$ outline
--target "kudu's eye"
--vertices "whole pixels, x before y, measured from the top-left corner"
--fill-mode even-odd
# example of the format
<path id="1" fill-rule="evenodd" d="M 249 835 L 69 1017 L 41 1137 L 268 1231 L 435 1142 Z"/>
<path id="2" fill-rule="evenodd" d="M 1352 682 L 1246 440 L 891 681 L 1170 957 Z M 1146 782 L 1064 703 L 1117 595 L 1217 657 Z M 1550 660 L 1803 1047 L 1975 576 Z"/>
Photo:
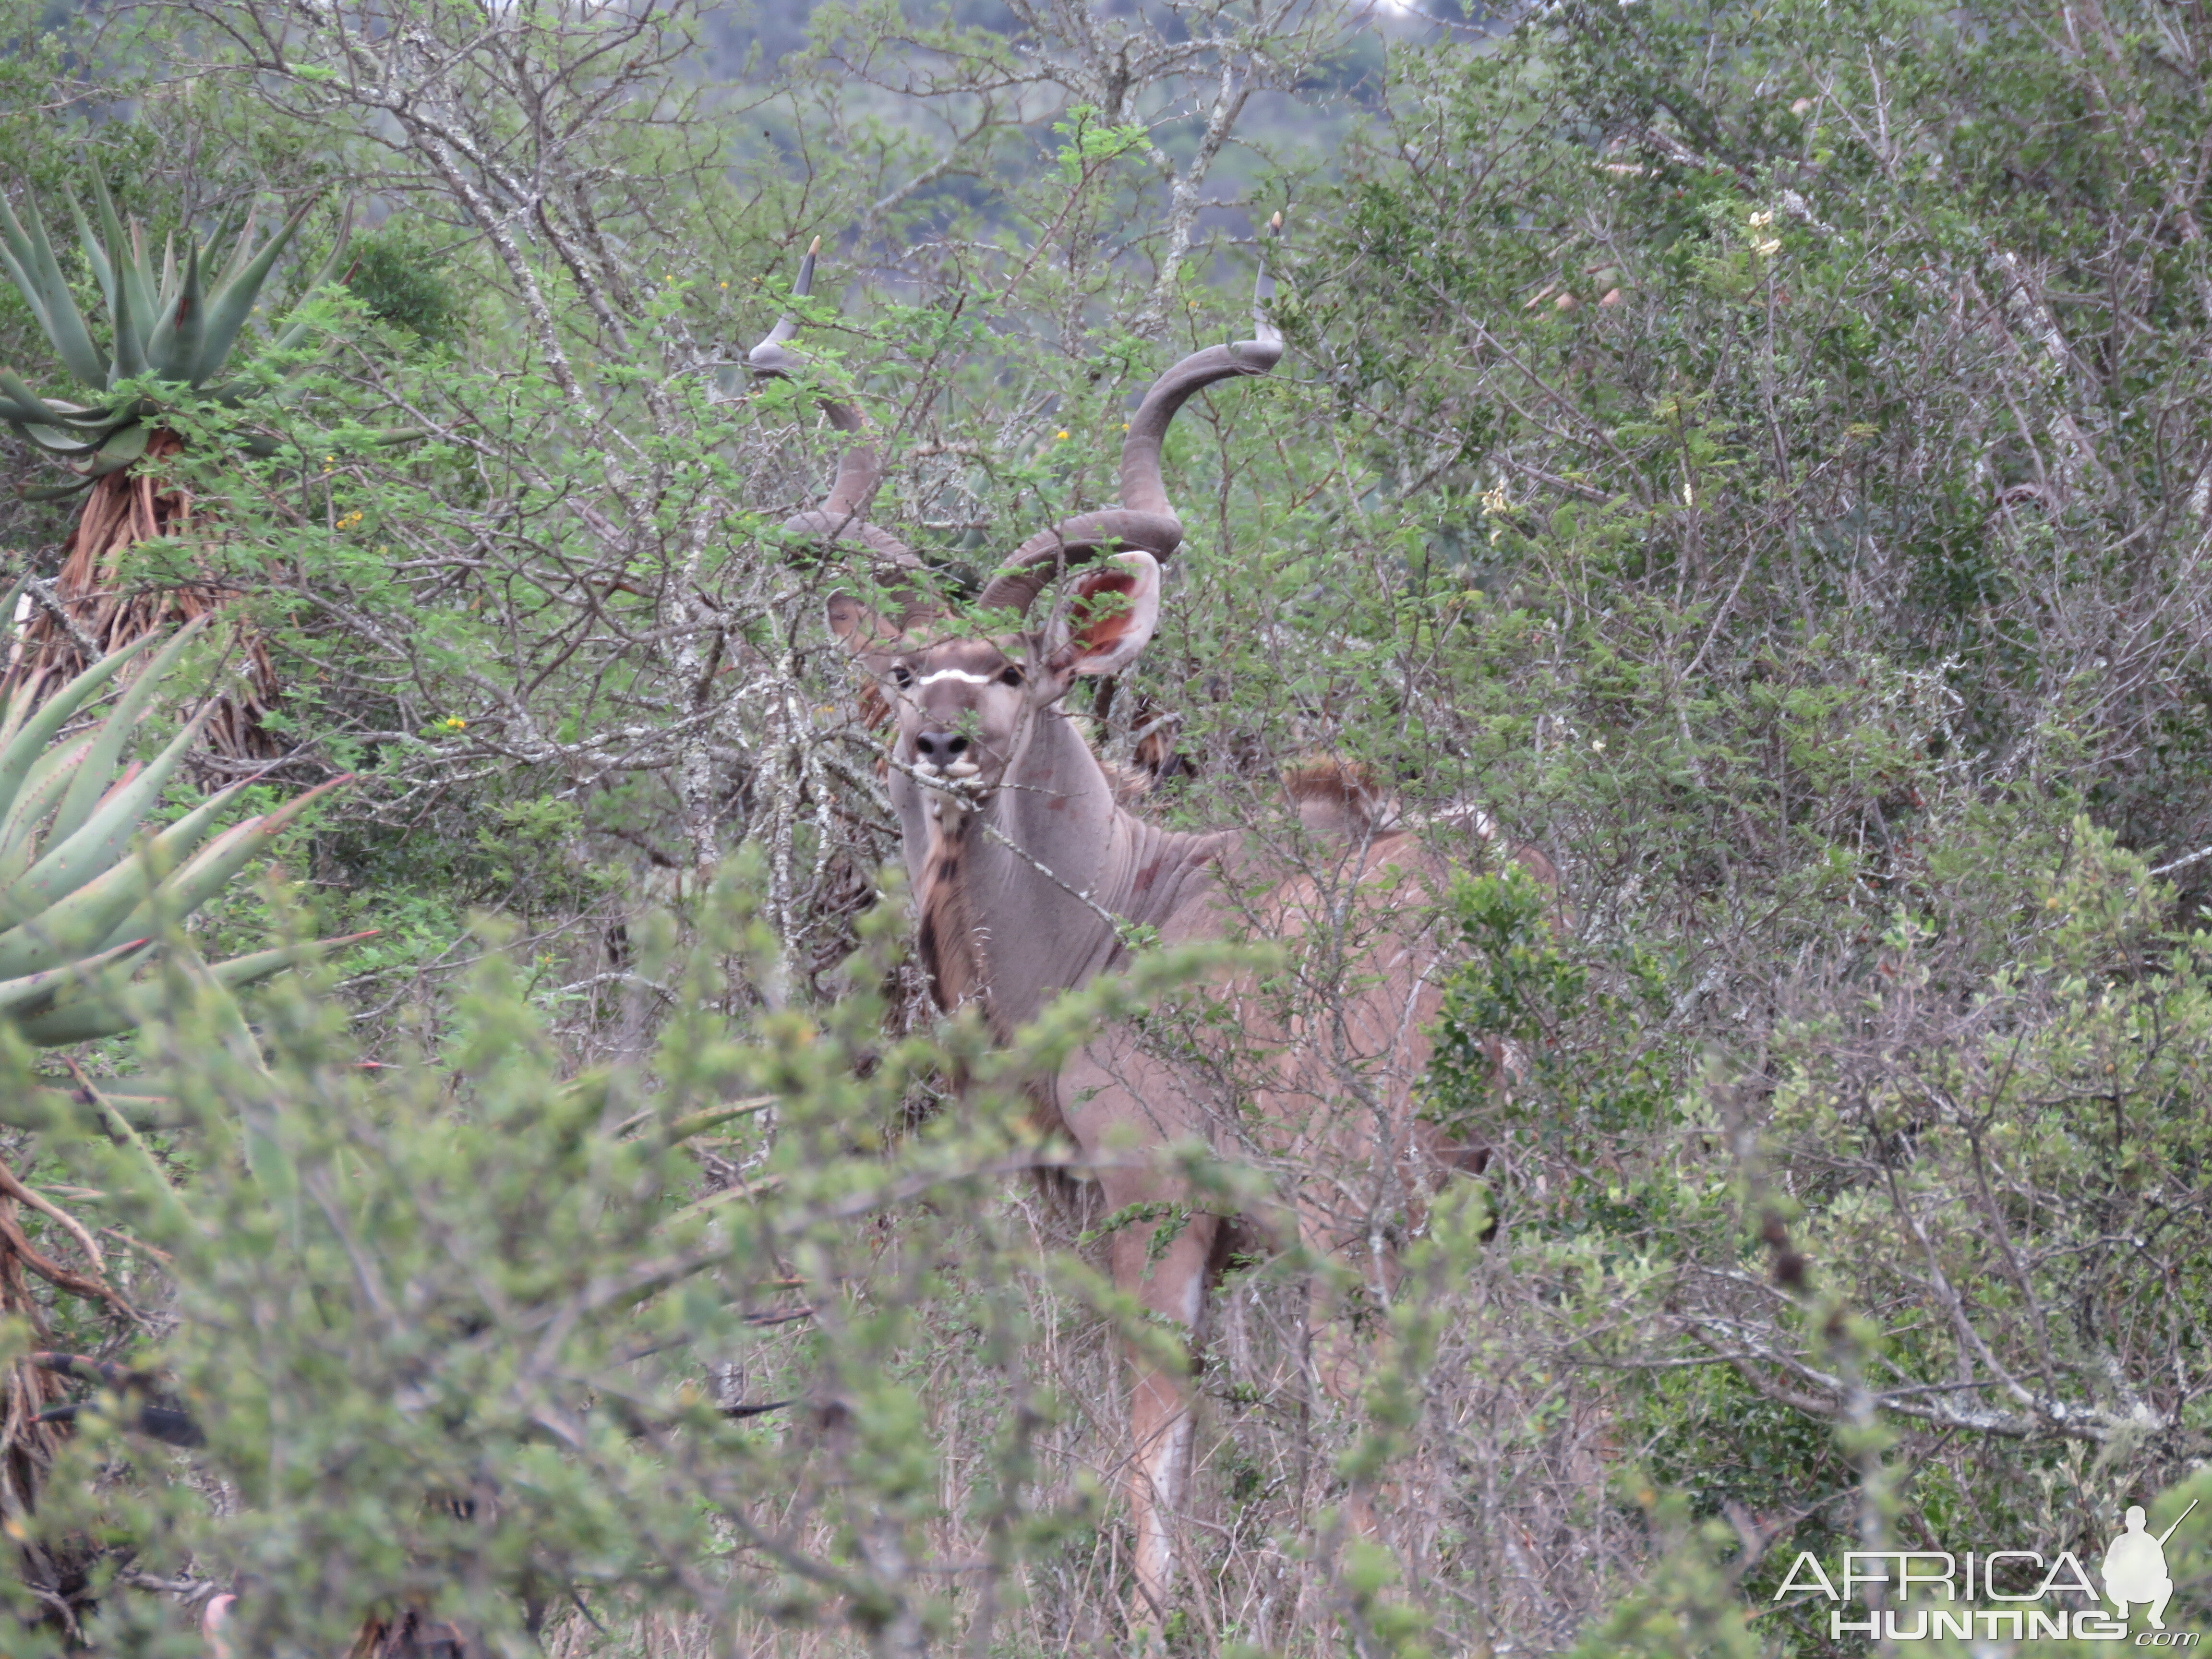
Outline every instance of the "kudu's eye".
<path id="1" fill-rule="evenodd" d="M 1018 665 L 1011 665 L 1001 672 L 998 678 L 1000 683 L 1009 687 L 1020 687 L 1024 682 L 1024 670 Z"/>
<path id="2" fill-rule="evenodd" d="M 896 664 L 890 670 L 889 678 L 895 685 L 903 687 L 912 684 L 915 678 L 912 670 L 905 664 Z"/>

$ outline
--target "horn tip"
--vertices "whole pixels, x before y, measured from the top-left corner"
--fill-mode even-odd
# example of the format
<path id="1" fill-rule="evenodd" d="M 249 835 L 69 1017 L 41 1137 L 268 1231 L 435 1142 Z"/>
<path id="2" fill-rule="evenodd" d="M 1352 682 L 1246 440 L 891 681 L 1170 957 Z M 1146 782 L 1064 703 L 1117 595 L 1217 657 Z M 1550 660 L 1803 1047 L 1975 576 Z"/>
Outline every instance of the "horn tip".
<path id="1" fill-rule="evenodd" d="M 1284 215 L 1279 209 L 1272 216 L 1269 228 L 1273 234 L 1279 236 L 1283 229 L 1285 222 Z"/>
<path id="2" fill-rule="evenodd" d="M 822 237 L 817 234 L 812 240 L 807 251 L 807 257 L 812 257 L 817 254 L 822 242 Z"/>

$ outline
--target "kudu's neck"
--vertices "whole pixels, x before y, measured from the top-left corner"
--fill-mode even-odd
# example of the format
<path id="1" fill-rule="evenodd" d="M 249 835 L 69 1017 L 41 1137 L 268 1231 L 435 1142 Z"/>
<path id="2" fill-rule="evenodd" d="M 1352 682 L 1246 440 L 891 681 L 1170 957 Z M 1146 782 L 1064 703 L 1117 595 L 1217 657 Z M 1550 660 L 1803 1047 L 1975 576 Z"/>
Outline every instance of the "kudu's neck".
<path id="1" fill-rule="evenodd" d="M 1054 996 L 1112 968 L 1124 950 L 1120 935 L 1100 912 L 1136 925 L 1160 927 L 1189 898 L 1231 837 L 1171 832 L 1146 823 L 1118 805 L 1110 779 L 1072 723 L 1055 707 L 1038 711 L 1029 742 L 988 804 L 950 835 L 928 814 L 923 789 L 902 774 L 894 775 L 893 793 L 921 908 L 920 952 L 943 1006 L 980 1001 L 1001 1041 L 1035 1017 Z"/>

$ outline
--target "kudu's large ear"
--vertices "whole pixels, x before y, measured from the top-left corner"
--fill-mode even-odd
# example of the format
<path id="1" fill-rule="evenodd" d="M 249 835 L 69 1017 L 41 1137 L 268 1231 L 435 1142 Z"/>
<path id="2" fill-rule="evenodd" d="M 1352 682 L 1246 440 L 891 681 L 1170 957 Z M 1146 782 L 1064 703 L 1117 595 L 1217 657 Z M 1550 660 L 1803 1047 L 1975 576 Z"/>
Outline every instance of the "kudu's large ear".
<path id="1" fill-rule="evenodd" d="M 1048 665 L 1054 672 L 1079 675 L 1103 675 L 1118 672 L 1139 655 L 1155 631 L 1160 609 L 1161 573 L 1158 562 L 1150 552 L 1133 550 L 1117 555 L 1085 573 L 1072 586 L 1064 621 L 1055 621 L 1047 653 Z"/>
<path id="2" fill-rule="evenodd" d="M 832 634 L 854 654 L 861 659 L 872 671 L 881 673 L 901 647 L 904 630 L 852 594 L 838 592 L 829 598 L 825 608 L 826 619 Z"/>

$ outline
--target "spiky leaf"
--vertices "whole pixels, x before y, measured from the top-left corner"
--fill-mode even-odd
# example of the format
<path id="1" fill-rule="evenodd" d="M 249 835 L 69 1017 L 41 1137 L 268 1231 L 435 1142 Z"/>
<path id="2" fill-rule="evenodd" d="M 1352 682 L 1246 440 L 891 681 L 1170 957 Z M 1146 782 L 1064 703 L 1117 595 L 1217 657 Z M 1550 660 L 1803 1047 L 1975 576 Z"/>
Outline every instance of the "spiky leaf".
<path id="1" fill-rule="evenodd" d="M 212 617 L 204 615 L 187 623 L 135 679 L 107 717 L 48 831 L 48 841 L 56 845 L 74 834 L 87 820 L 105 788 L 105 781 L 121 756 L 123 745 L 185 651 L 204 633 Z"/>
<path id="2" fill-rule="evenodd" d="M 4 240 L 8 272 L 23 294 L 67 370 L 84 384 L 96 390 L 105 386 L 100 358 L 53 255 L 39 215 L 27 210 L 28 233 L 0 197 L 0 240 Z"/>
<path id="3" fill-rule="evenodd" d="M 166 380 L 195 380 L 205 337 L 205 316 L 198 246 L 189 244 L 180 289 L 173 300 L 167 305 L 162 322 L 149 350 L 155 374 Z"/>
<path id="4" fill-rule="evenodd" d="M 208 300 L 205 331 L 199 359 L 189 378 L 196 386 L 221 371 L 274 265 L 305 222 L 314 204 L 311 202 L 299 208 L 270 239 L 268 244 Z"/>

